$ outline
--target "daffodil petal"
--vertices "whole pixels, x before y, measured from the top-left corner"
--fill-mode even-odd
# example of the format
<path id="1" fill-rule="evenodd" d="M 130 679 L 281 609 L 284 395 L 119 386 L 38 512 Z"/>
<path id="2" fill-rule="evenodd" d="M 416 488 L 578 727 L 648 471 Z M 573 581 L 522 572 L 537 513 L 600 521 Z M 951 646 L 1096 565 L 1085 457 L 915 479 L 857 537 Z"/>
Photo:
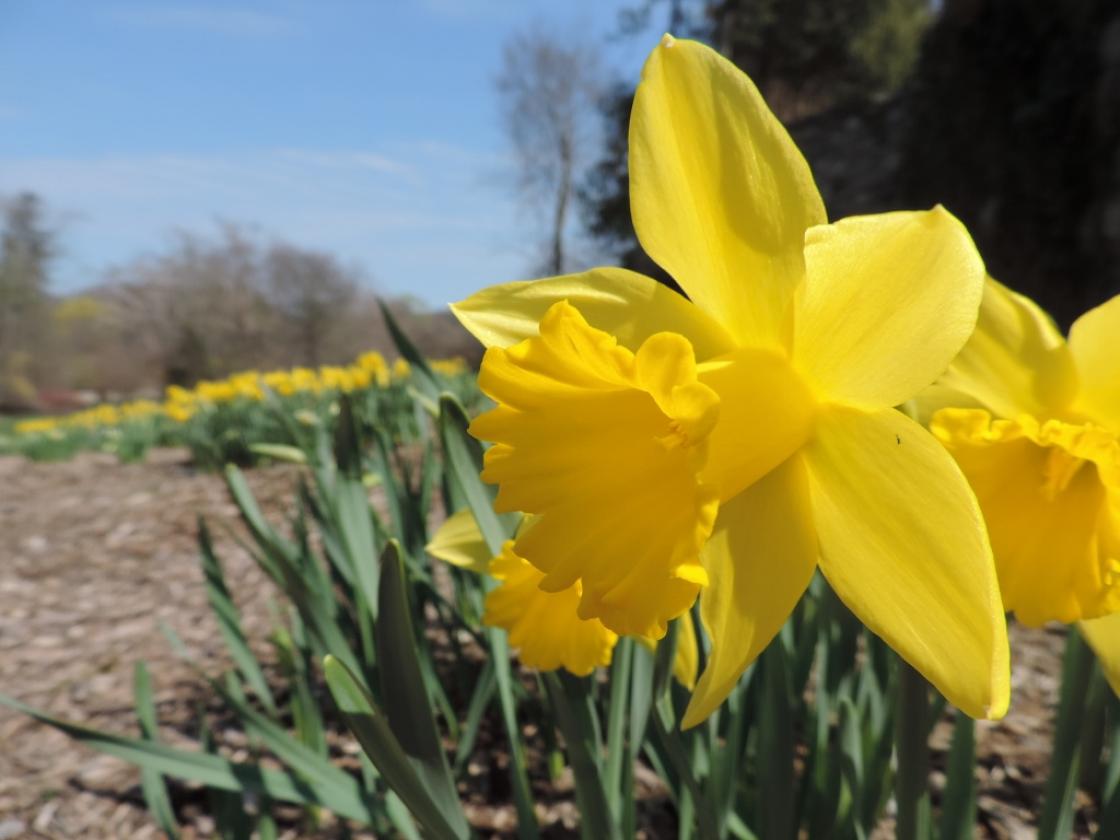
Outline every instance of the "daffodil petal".
<path id="1" fill-rule="evenodd" d="M 647 337 L 664 330 L 688 337 L 698 358 L 702 360 L 725 352 L 735 345 L 732 338 L 717 321 L 673 290 L 641 274 L 620 268 L 597 268 L 581 273 L 531 281 L 519 281 L 488 287 L 451 306 L 451 310 L 467 330 L 485 346 L 507 347 L 537 334 L 539 321 L 553 304 L 565 299 L 580 311 L 589 324 L 612 335 L 625 347 L 635 351 Z"/>
<path id="2" fill-rule="evenodd" d="M 675 652 L 673 668 L 673 675 L 681 685 L 690 690 L 695 687 L 697 675 L 699 654 L 698 643 L 692 617 L 688 612 L 678 619 L 677 644 Z"/>
<path id="3" fill-rule="evenodd" d="M 990 533 L 1004 605 L 1023 623 L 1035 627 L 1049 621 L 1069 622 L 1095 618 L 1120 609 L 1120 444 L 1114 435 L 1100 427 L 1051 420 L 1041 423 L 1025 414 L 1016 420 L 995 419 L 984 409 L 942 409 L 932 417 L 930 429 L 954 457 L 975 491 Z"/>
<path id="4" fill-rule="evenodd" d="M 1009 700 L 1009 658 L 1005 619 L 992 555 L 977 502 L 953 460 L 932 435 L 896 410 L 887 409 L 872 413 L 849 407 L 830 406 L 819 414 L 815 439 L 804 451 L 821 554 L 821 569 L 838 595 L 859 618 L 929 680 L 949 700 L 972 717 L 997 718 L 1005 714 Z"/>
<path id="5" fill-rule="evenodd" d="M 717 318 L 744 343 L 786 343 L 789 300 L 804 271 L 803 249 L 805 229 L 826 221 L 824 207 L 805 160 L 748 77 L 715 51 L 698 43 L 667 37 L 647 60 L 635 97 L 629 133 L 630 201 L 635 229 L 645 251 L 671 274 L 696 304 Z"/>
<path id="6" fill-rule="evenodd" d="M 798 296 L 795 319 L 794 362 L 830 399 L 873 408 L 895 406 L 914 396 L 938 377 L 965 343 L 975 326 L 983 285 L 983 265 L 974 244 L 962 225 L 943 208 L 922 212 L 900 212 L 847 218 L 831 225 L 811 228 L 806 235 L 806 280 Z"/>
<path id="7" fill-rule="evenodd" d="M 426 547 L 427 552 L 432 556 L 456 566 L 480 573 L 487 573 L 491 555 L 488 547 L 469 508 L 463 508 L 446 519 Z"/>
<path id="8" fill-rule="evenodd" d="M 1030 299 L 1011 290 L 990 277 L 986 279 L 975 332 L 939 380 L 936 387 L 966 395 L 972 399 L 965 403 L 945 393 L 939 407 L 967 407 L 973 400 L 1000 417 L 1013 418 L 1021 414 L 1044 415 L 1058 413 L 1070 403 L 1078 388 L 1073 358 L 1065 341 L 1049 316 Z"/>
<path id="9" fill-rule="evenodd" d="M 1094 652 L 1109 683 L 1115 693 L 1120 697 L 1120 613 L 1114 613 L 1105 617 L 1079 622 L 1079 629 Z"/>
<path id="10" fill-rule="evenodd" d="M 1086 409 L 1115 432 L 1120 433 L 1120 294 L 1105 303 L 1087 312 L 1075 321 L 1070 331 L 1069 345 L 1076 363 L 1082 386 L 1080 398 Z"/>
<path id="11" fill-rule="evenodd" d="M 502 627 L 508 631 L 511 646 L 517 648 L 523 665 L 541 670 L 565 669 L 578 676 L 586 676 L 596 668 L 609 664 L 617 636 L 595 619 L 583 620 L 577 614 L 580 597 L 578 584 L 556 592 L 546 592 L 540 588 L 542 573 L 516 554 L 511 540 L 503 548 L 502 554 L 493 560 L 490 571 L 500 584 L 486 596 L 484 622 L 488 626 Z"/>
<path id="12" fill-rule="evenodd" d="M 805 470 L 800 456 L 795 455 L 743 492 L 722 506 L 714 531 L 702 554 L 711 584 L 701 593 L 701 616 L 712 646 L 706 665 L 681 723 L 686 729 L 704 720 L 727 697 L 743 672 L 780 630 L 812 578 L 819 557 Z"/>
<path id="13" fill-rule="evenodd" d="M 800 448 L 811 437 L 816 407 L 814 396 L 785 355 L 767 349 L 747 347 L 700 366 L 699 380 L 718 395 L 720 400 L 720 421 L 713 430 L 709 443 L 709 458 L 703 473 L 704 480 L 719 488 L 721 501 L 732 498 L 772 470 Z"/>
<path id="14" fill-rule="evenodd" d="M 499 485 L 495 509 L 540 514 L 517 539 L 516 552 L 546 574 L 541 588 L 555 592 L 581 581 L 580 616 L 600 619 L 616 633 L 661 638 L 669 621 L 689 609 L 706 578 L 698 553 L 716 518 L 718 491 L 700 477 L 707 458 L 707 439 L 718 417 L 719 397 L 698 379 L 695 361 L 684 336 L 666 333 L 651 336 L 633 354 L 607 334 L 589 326 L 574 307 L 564 301 L 553 305 L 541 320 L 539 335 L 506 349 L 490 347 L 483 361 L 478 384 L 499 405 L 472 422 L 471 433 L 495 444 L 486 452 L 483 479 Z"/>

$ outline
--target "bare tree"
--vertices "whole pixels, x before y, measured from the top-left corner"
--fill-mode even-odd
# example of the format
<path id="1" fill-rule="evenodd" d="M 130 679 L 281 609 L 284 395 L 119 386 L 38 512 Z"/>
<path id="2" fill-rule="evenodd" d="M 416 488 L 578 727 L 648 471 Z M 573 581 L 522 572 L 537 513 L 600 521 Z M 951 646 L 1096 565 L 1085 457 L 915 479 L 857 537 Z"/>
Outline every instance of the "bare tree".
<path id="1" fill-rule="evenodd" d="M 141 258 L 115 270 L 111 273 L 112 297 L 124 334 L 163 369 L 163 378 L 170 382 L 187 383 L 234 369 L 257 366 L 269 362 L 268 339 L 275 329 L 274 314 L 267 300 L 267 289 L 261 266 L 260 245 L 234 225 L 224 225 L 216 237 L 179 231 L 170 250 L 157 255 Z"/>
<path id="2" fill-rule="evenodd" d="M 594 149 L 594 128 L 601 73 L 596 53 L 585 44 L 574 39 L 564 42 L 538 26 L 513 35 L 504 45 L 501 70 L 496 80 L 505 131 L 514 153 L 517 191 L 524 203 L 545 220 L 546 271 L 553 274 L 563 273 L 569 260 L 566 237 L 576 177 Z"/>
<path id="3" fill-rule="evenodd" d="M 266 258 L 266 267 L 271 301 L 278 311 L 286 327 L 301 350 L 305 363 L 317 365 L 323 362 L 328 351 L 327 340 L 338 324 L 345 319 L 348 308 L 358 295 L 358 283 L 353 272 L 346 270 L 329 254 L 303 250 L 284 243 L 277 243 L 270 248 Z"/>
<path id="4" fill-rule="evenodd" d="M 100 287 L 49 302 L 49 330 L 36 336 L 36 349 L 51 343 L 53 353 L 48 359 L 38 349 L 34 357 L 46 359 L 37 378 L 26 374 L 21 380 L 54 387 L 92 389 L 104 395 L 152 392 L 166 384 L 190 385 L 202 378 L 220 377 L 239 370 L 346 363 L 370 348 L 391 354 L 393 346 L 360 269 L 341 263 L 332 255 L 248 234 L 244 229 L 227 224 L 211 234 L 180 232 L 163 251 L 132 260 L 112 270 Z M 431 313 L 420 303 L 391 298 L 388 303 L 402 318 L 423 352 L 436 356 L 457 355 L 474 346 L 468 335 L 443 313 Z"/>

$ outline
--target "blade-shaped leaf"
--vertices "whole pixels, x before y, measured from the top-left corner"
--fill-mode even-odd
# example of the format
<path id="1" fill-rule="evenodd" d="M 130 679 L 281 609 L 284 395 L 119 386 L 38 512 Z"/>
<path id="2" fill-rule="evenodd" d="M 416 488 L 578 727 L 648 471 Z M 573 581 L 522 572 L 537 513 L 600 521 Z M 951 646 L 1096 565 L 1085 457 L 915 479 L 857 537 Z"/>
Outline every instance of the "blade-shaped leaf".
<path id="1" fill-rule="evenodd" d="M 482 482 L 480 475 L 483 460 L 481 444 L 467 433 L 469 422 L 461 405 L 452 396 L 445 394 L 440 397 L 439 430 L 449 473 L 466 498 L 480 530 L 493 556 L 499 555 L 503 544 L 515 533 L 520 517 L 513 514 L 498 515 L 493 508 L 494 489 Z"/>
<path id="2" fill-rule="evenodd" d="M 163 777 L 158 771 L 150 768 L 141 768 L 141 787 L 149 810 L 158 826 L 172 840 L 178 840 L 178 826 Z M 143 662 L 137 662 L 134 669 L 134 697 L 139 725 L 144 739 L 158 743 L 158 729 L 149 673 Z"/>
<path id="3" fill-rule="evenodd" d="M 417 650 L 406 586 L 404 566 L 397 543 L 391 540 L 382 553 L 379 616 L 374 630 L 383 700 L 389 724 L 433 799 L 441 809 L 445 821 L 465 835 L 467 826 L 435 722 Z"/>
<path id="4" fill-rule="evenodd" d="M 257 660 L 251 651 L 241 626 L 240 615 L 226 584 L 221 565 L 214 552 L 209 530 L 200 516 L 198 522 L 198 535 L 201 565 L 205 576 L 207 597 L 230 655 L 242 676 L 271 714 L 276 715 L 276 704 Z"/>
<path id="5" fill-rule="evenodd" d="M 413 380 L 419 393 L 433 403 L 438 399 L 440 390 L 439 381 L 424 358 L 401 327 L 387 305 L 379 299 L 378 304 L 391 337 L 398 352 L 409 364 Z"/>
<path id="6" fill-rule="evenodd" d="M 297 776 L 289 771 L 264 768 L 257 765 L 234 762 L 217 755 L 183 750 L 152 742 L 104 732 L 57 718 L 28 706 L 0 693 L 0 703 L 23 713 L 70 736 L 88 746 L 141 767 L 227 791 L 247 792 L 301 805 L 320 805 L 340 815 L 369 824 L 377 808 L 353 777 L 345 784 L 322 785 Z"/>
<path id="7" fill-rule="evenodd" d="M 351 671 L 337 659 L 329 656 L 324 660 L 324 671 L 328 686 L 345 722 L 385 780 L 419 821 L 439 840 L 464 840 L 470 833 L 460 810 L 458 819 L 449 822 L 442 807 L 433 798 L 425 782 L 416 771 L 416 766 L 398 741 L 386 716 L 379 712 L 371 698 Z"/>

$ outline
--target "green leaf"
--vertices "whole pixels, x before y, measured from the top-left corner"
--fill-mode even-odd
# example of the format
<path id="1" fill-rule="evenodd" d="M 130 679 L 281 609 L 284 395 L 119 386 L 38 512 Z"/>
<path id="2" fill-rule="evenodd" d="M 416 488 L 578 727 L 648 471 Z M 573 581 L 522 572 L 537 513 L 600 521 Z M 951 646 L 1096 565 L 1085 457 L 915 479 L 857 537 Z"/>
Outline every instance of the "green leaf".
<path id="1" fill-rule="evenodd" d="M 386 304 L 379 299 L 378 304 L 391 337 L 398 352 L 410 365 L 412 378 L 416 388 L 422 396 L 433 403 L 438 400 L 441 386 L 438 379 L 429 366 L 426 360 L 404 332 Z"/>
<path id="2" fill-rule="evenodd" d="M 307 454 L 298 447 L 286 444 L 268 443 L 250 443 L 249 448 L 252 453 L 278 461 L 303 465 L 307 463 Z"/>
<path id="3" fill-rule="evenodd" d="M 476 682 L 468 708 L 466 719 L 456 750 L 454 769 L 457 776 L 461 773 L 469 759 L 478 735 L 485 713 L 496 693 L 496 679 L 493 661 L 487 660 Z"/>
<path id="4" fill-rule="evenodd" d="M 379 616 L 375 629 L 375 638 L 383 700 L 389 724 L 406 754 L 412 759 L 415 771 L 428 790 L 431 798 L 441 810 L 442 819 L 464 837 L 468 829 L 435 723 L 416 646 L 416 638 L 412 623 L 403 563 L 397 543 L 391 539 L 382 553 Z"/>
<path id="5" fill-rule="evenodd" d="M 522 738 L 516 716 L 516 702 L 514 697 L 508 640 L 504 630 L 491 627 L 486 630 L 497 683 L 503 723 L 509 739 L 510 767 L 515 806 L 518 816 L 518 835 L 521 840 L 537 840 L 539 833 L 533 799 L 530 788 Z"/>
<path id="6" fill-rule="evenodd" d="M 968 840 L 974 836 L 977 789 L 975 774 L 975 722 L 962 712 L 957 711 L 954 729 L 947 761 L 946 774 L 947 778 L 942 807 L 940 840 Z"/>
<path id="7" fill-rule="evenodd" d="M 656 744 L 667 758 L 682 787 L 678 801 L 682 825 L 690 823 L 694 815 L 697 822 L 701 840 L 717 840 L 719 833 L 714 814 L 706 807 L 695 808 L 696 804 L 704 803 L 704 795 L 685 747 L 685 740 L 675 719 L 670 698 L 666 695 L 655 701 L 651 716 L 652 732 Z"/>
<path id="8" fill-rule="evenodd" d="M 454 397 L 444 393 L 440 398 L 439 431 L 449 473 L 453 482 L 458 486 L 469 505 L 492 556 L 500 555 L 503 544 L 515 533 L 521 516 L 514 514 L 497 515 L 493 509 L 494 488 L 484 483 L 480 477 L 483 460 L 481 444 L 467 433 L 469 422 L 463 408 Z"/>
<path id="9" fill-rule="evenodd" d="M 898 809 L 897 834 L 901 840 L 926 840 L 932 833 L 929 785 L 929 749 L 928 745 L 929 685 L 914 668 L 899 657 L 896 733 L 896 744 L 898 771 L 895 781 L 895 796 Z"/>
<path id="10" fill-rule="evenodd" d="M 197 782 L 221 790 L 267 796 L 274 799 L 304 806 L 320 805 L 341 816 L 370 824 L 376 808 L 356 780 L 346 774 L 347 783 L 324 785 L 298 776 L 287 770 L 272 770 L 255 765 L 230 761 L 218 755 L 182 750 L 146 740 L 107 733 L 57 718 L 28 706 L 6 695 L 0 694 L 0 703 L 21 712 L 74 738 L 87 746 L 152 771 Z"/>
<path id="11" fill-rule="evenodd" d="M 614 648 L 610 671 L 607 737 L 607 759 L 604 776 L 604 785 L 610 809 L 617 822 L 633 799 L 632 774 L 623 775 L 624 762 L 632 755 L 627 740 L 627 721 L 628 697 L 631 679 L 631 667 L 633 660 L 633 639 L 622 637 Z"/>
<path id="12" fill-rule="evenodd" d="M 172 840 L 178 840 L 178 825 L 162 775 L 158 771 L 148 768 L 141 768 L 141 786 L 148 809 L 159 828 Z M 140 730 L 143 738 L 154 743 L 158 741 L 158 729 L 149 673 L 143 662 L 137 662 L 134 669 L 134 698 Z"/>
<path id="13" fill-rule="evenodd" d="M 324 671 L 328 686 L 346 724 L 390 787 L 394 790 L 417 820 L 438 840 L 465 840 L 470 834 L 461 810 L 457 819 L 448 823 L 444 810 L 432 797 L 426 784 L 416 771 L 416 767 L 395 736 L 389 721 L 376 707 L 372 699 L 356 677 L 342 662 L 329 655 L 324 661 Z"/>
<path id="14" fill-rule="evenodd" d="M 794 737 L 791 707 L 793 702 L 786 649 L 780 637 L 769 644 L 761 656 L 762 695 L 759 719 L 759 757 L 765 764 L 757 769 L 760 777 L 759 798 L 759 811 L 761 815 L 761 837 L 765 840 L 787 840 L 794 835 Z"/>
<path id="15" fill-rule="evenodd" d="M 230 655 L 239 672 L 271 714 L 276 715 L 277 711 L 275 702 L 259 664 L 249 647 L 241 626 L 240 615 L 226 584 L 221 566 L 214 552 L 209 532 L 203 519 L 198 517 L 198 537 L 201 563 L 205 579 L 207 597 Z"/>
<path id="16" fill-rule="evenodd" d="M 545 672 L 542 677 L 564 738 L 572 770 L 581 820 L 581 835 L 588 840 L 620 840 L 621 836 L 607 799 L 605 787 L 598 756 L 599 746 L 594 723 L 594 711 L 587 689 L 587 681 L 561 672 Z"/>
<path id="17" fill-rule="evenodd" d="M 482 452 L 481 445 L 467 433 L 468 421 L 464 410 L 454 397 L 445 394 L 440 397 L 439 431 L 450 478 L 467 500 L 481 532 L 492 554 L 498 556 L 505 541 L 512 537 L 520 520 L 518 515 L 497 515 L 493 508 L 494 490 L 481 481 Z M 523 840 L 536 840 L 539 834 L 528 778 L 521 735 L 517 722 L 508 641 L 504 631 L 497 628 L 487 628 L 486 636 L 494 664 L 503 722 L 508 735 L 511 761 L 510 766 L 515 805 L 518 815 L 518 836 Z"/>
<path id="18" fill-rule="evenodd" d="M 1081 720 L 1094 664 L 1093 654 L 1074 627 L 1070 625 L 1063 663 L 1059 707 L 1056 723 L 1049 777 L 1045 788 L 1042 812 L 1039 823 L 1038 840 L 1063 840 L 1071 835 L 1075 813 L 1075 795 L 1080 775 L 1081 751 Z"/>

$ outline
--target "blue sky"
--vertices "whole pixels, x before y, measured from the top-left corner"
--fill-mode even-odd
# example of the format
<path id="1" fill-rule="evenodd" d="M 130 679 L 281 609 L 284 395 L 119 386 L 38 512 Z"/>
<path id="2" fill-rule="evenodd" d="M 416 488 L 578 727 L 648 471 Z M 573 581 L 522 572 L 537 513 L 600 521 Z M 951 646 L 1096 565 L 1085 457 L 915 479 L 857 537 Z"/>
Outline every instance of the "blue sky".
<path id="1" fill-rule="evenodd" d="M 531 262 L 515 201 L 503 184 L 508 165 L 493 86 L 503 40 L 510 32 L 535 23 L 601 45 L 605 62 L 617 77 L 634 81 L 659 31 L 628 39 L 616 38 L 618 10 L 639 4 L 634 0 L 419 0 L 220 2 L 66 2 L 62 0 L 2 0 L 0 9 L 0 194 L 30 189 L 41 194 L 63 235 L 53 288 L 65 292 L 100 282 L 107 268 L 165 247 L 174 229 L 211 232 L 217 219 L 245 224 L 265 237 L 275 236 L 361 264 L 381 292 L 409 292 L 436 306 L 486 284 L 524 277 Z"/>

